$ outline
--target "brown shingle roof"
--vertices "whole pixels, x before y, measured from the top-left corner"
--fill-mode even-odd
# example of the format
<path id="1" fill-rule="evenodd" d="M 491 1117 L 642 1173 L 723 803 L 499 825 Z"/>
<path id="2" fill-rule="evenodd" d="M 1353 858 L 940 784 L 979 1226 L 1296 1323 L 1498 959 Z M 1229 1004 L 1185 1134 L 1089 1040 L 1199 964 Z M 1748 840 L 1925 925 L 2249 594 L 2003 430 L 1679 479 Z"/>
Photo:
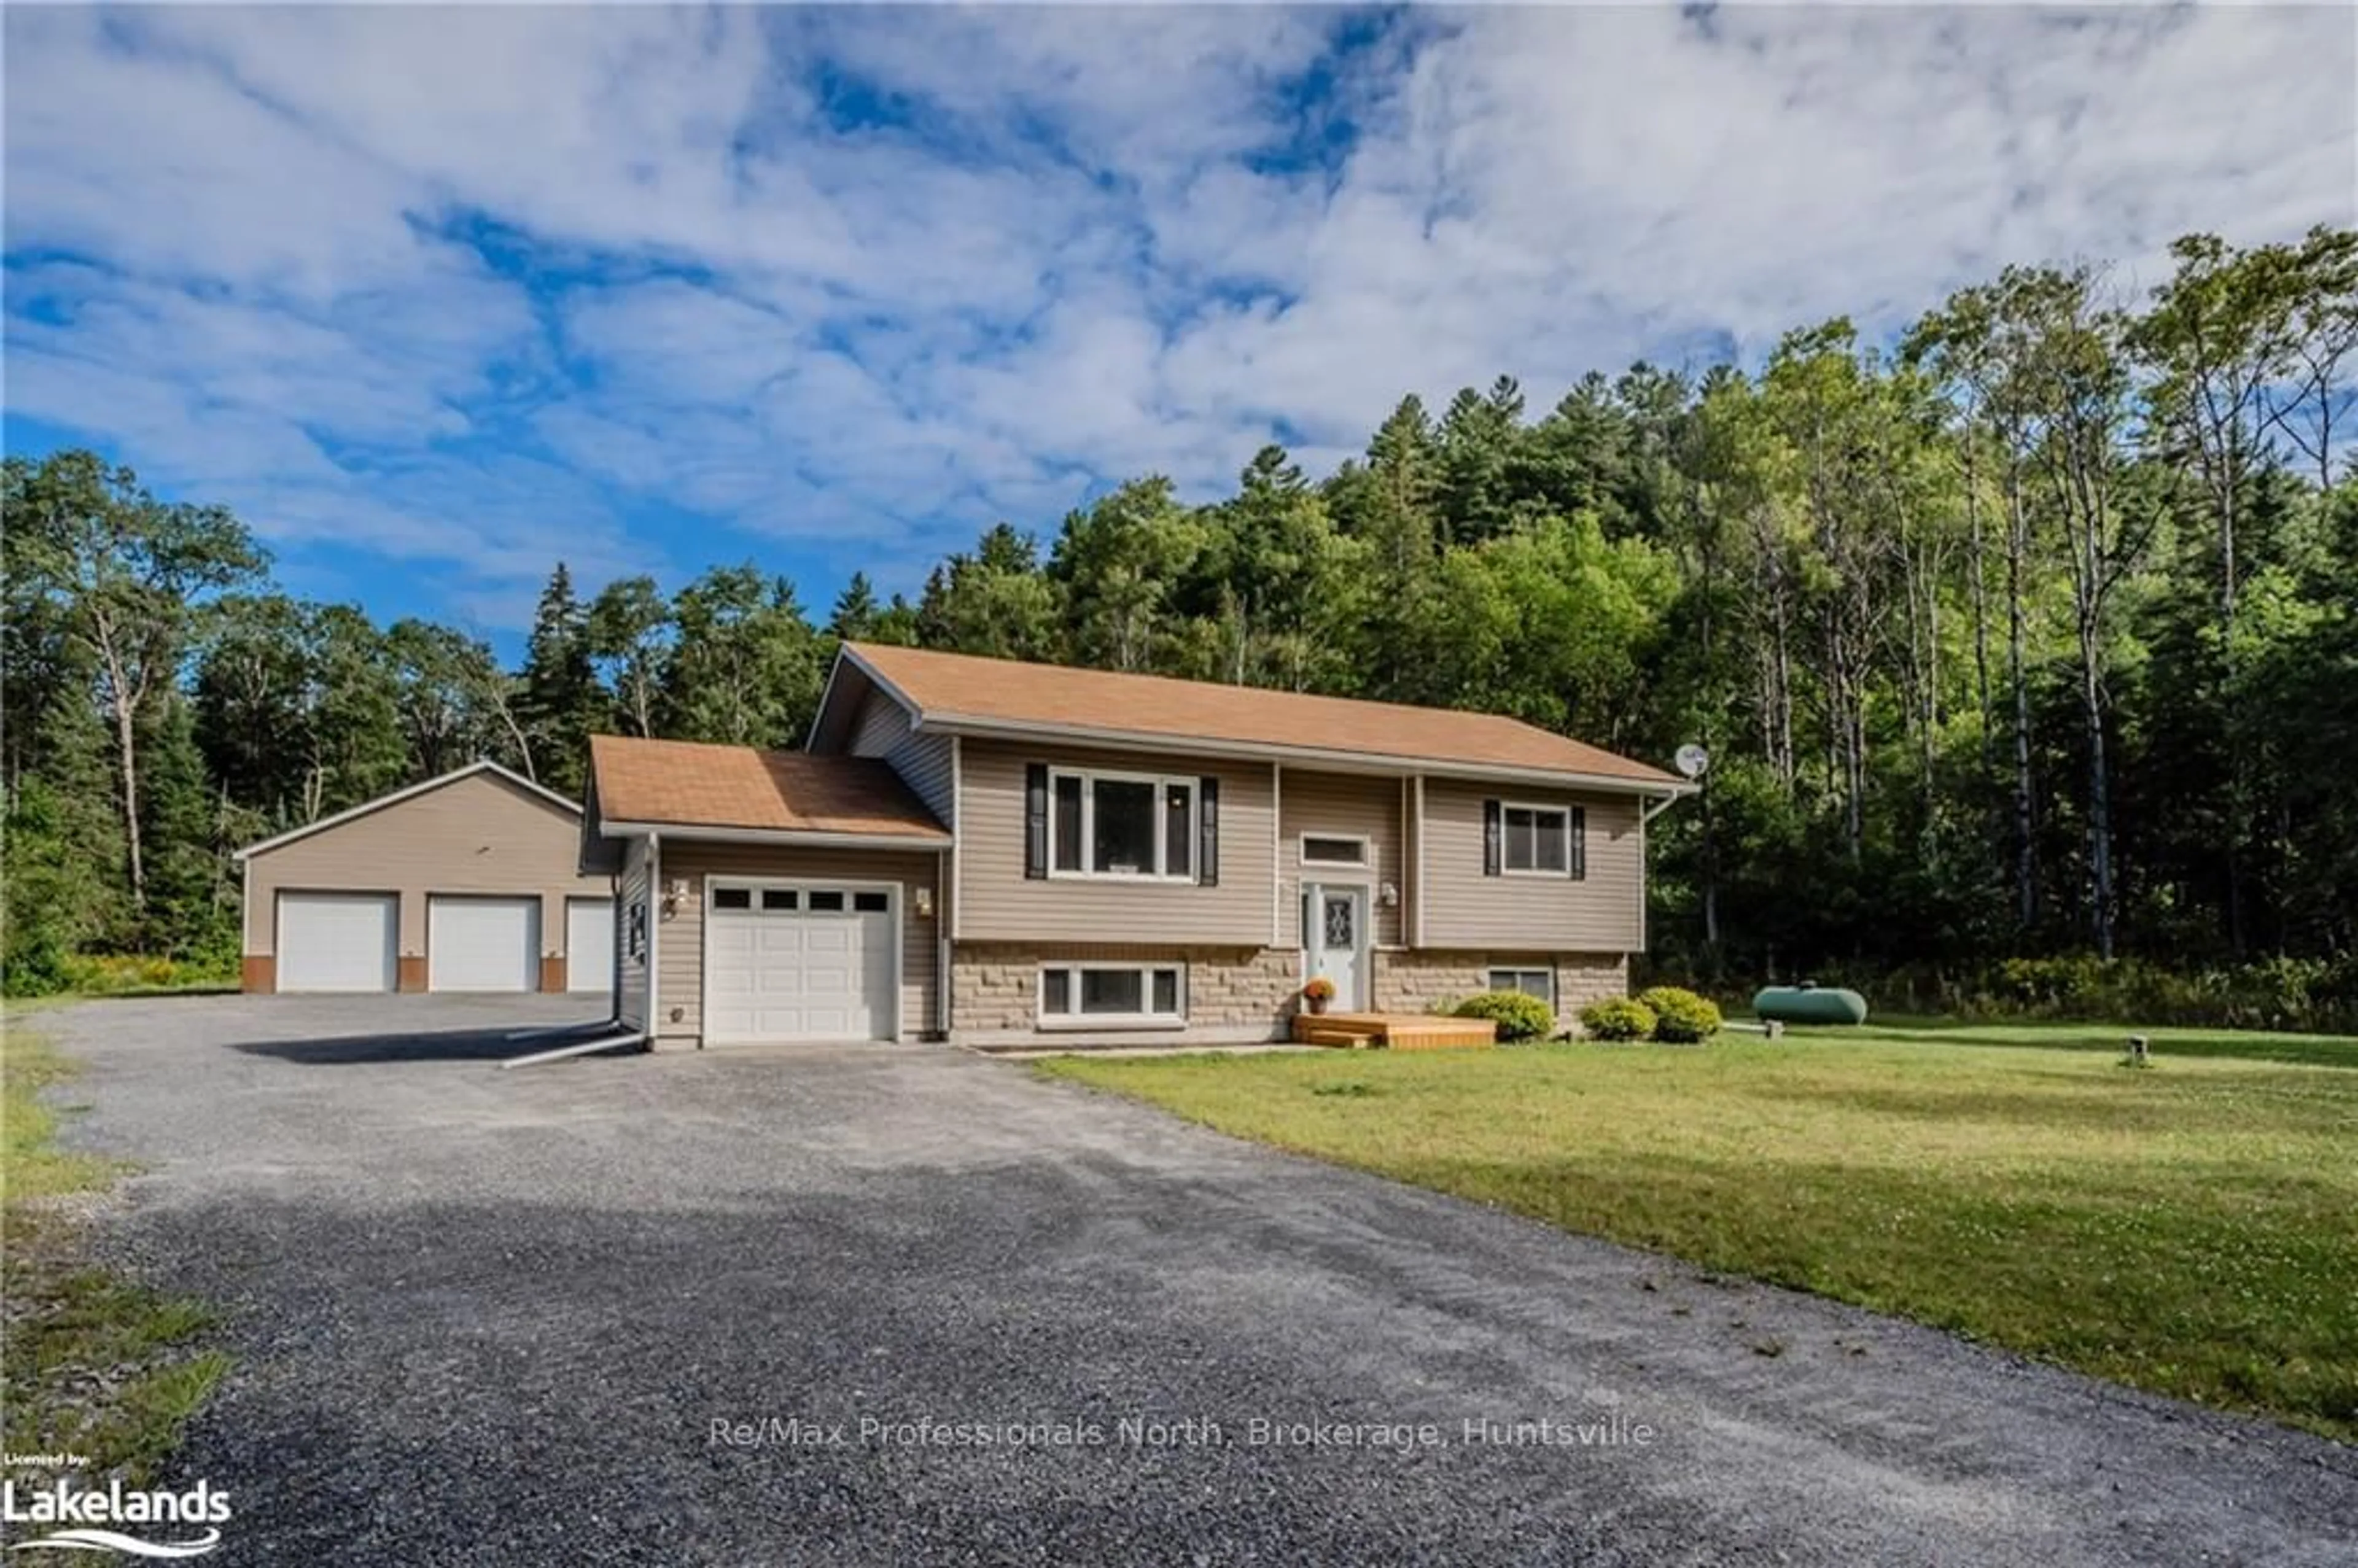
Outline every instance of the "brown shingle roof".
<path id="1" fill-rule="evenodd" d="M 1079 728 L 1103 734 L 1355 753 L 1403 762 L 1527 771 L 1676 785 L 1682 782 L 1649 765 L 1503 716 L 1044 665 L 860 643 L 844 647 L 919 709 L 925 720 L 954 726 L 960 720 Z"/>
<path id="2" fill-rule="evenodd" d="M 599 735 L 590 739 L 591 767 L 600 815 L 604 821 L 690 827 L 949 839 L 949 834 L 886 762 L 870 758 L 763 751 L 752 747 Z"/>

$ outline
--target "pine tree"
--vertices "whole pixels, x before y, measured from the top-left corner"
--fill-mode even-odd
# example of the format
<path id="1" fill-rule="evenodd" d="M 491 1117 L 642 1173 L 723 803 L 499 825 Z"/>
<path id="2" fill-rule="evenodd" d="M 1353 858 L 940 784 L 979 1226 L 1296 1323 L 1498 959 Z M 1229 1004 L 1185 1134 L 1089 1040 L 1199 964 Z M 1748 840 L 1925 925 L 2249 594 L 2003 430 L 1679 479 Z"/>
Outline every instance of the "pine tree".
<path id="1" fill-rule="evenodd" d="M 587 612 L 576 596 L 568 567 L 559 561 L 540 598 L 527 645 L 517 703 L 517 721 L 529 740 L 528 756 L 534 780 L 566 795 L 579 796 L 586 776 L 588 735 L 607 727 L 607 706 L 593 666 Z"/>

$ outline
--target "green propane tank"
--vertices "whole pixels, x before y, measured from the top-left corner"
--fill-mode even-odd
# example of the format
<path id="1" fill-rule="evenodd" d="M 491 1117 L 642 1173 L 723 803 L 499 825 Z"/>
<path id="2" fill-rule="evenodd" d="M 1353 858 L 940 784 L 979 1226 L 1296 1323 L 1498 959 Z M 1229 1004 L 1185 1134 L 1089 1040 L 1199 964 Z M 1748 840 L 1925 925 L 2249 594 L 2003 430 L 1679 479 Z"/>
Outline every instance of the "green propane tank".
<path id="1" fill-rule="evenodd" d="M 1868 1011 L 1866 1000 L 1855 991 L 1805 983 L 1798 986 L 1772 986 L 1758 990 L 1753 1000 L 1753 1009 L 1760 1020 L 1796 1023 L 1858 1025 L 1866 1022 Z"/>

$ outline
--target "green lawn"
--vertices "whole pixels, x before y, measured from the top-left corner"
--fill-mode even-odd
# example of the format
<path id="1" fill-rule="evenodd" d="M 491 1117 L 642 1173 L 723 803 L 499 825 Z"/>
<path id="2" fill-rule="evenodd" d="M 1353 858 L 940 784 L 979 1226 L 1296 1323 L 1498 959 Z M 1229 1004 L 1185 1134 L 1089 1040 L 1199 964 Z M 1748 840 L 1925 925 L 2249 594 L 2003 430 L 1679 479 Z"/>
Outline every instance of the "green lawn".
<path id="1" fill-rule="evenodd" d="M 2139 1072 L 2119 1065 L 2123 1030 L 2080 1025 L 1977 1028 L 1914 1023 L 1767 1042 L 1726 1035 L 1705 1047 L 1556 1045 L 1491 1051 L 1052 1059 L 1042 1072 L 1135 1096 L 1224 1130 L 1505 1207 L 1557 1225 L 1911 1317 L 2126 1383 L 2270 1416 L 2347 1441 L 2358 1440 L 2358 1040 L 2152 1030 L 2155 1066 Z"/>
<path id="2" fill-rule="evenodd" d="M 24 1007 L 11 1003 L 0 1049 L 0 1444 L 18 1454 L 71 1451 L 90 1457 L 92 1475 L 122 1474 L 135 1484 L 146 1480 L 229 1365 L 224 1356 L 189 1348 L 211 1324 L 211 1314 L 199 1303 L 161 1295 L 87 1263 L 72 1199 L 108 1188 L 123 1172 L 118 1164 L 58 1149 L 54 1092 L 71 1079 L 74 1066 L 25 1025 Z M 37 1468 L 8 1478 L 47 1483 L 50 1472 Z"/>

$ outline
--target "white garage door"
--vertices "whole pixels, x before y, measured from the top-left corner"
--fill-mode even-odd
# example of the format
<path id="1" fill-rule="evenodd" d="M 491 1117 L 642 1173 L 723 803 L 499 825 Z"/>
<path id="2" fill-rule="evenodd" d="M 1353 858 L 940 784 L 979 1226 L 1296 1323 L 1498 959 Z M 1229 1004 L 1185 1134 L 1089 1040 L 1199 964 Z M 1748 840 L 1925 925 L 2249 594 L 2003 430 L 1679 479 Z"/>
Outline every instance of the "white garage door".
<path id="1" fill-rule="evenodd" d="M 278 895 L 276 989 L 293 992 L 379 992 L 396 989 L 397 898 L 393 894 L 290 892 Z"/>
<path id="2" fill-rule="evenodd" d="M 705 946 L 707 974 L 705 1039 L 711 1045 L 788 1041 L 890 1039 L 896 1033 L 898 911 L 889 889 L 824 883 L 744 883 L 715 881 L 708 888 Z"/>
<path id="3" fill-rule="evenodd" d="M 567 958 L 568 989 L 576 992 L 606 992 L 611 989 L 613 976 L 614 907 L 611 899 L 574 898 L 567 902 Z"/>
<path id="4" fill-rule="evenodd" d="M 428 898 L 428 989 L 435 991 L 487 992 L 535 991 L 539 988 L 539 898 L 434 895 Z"/>

